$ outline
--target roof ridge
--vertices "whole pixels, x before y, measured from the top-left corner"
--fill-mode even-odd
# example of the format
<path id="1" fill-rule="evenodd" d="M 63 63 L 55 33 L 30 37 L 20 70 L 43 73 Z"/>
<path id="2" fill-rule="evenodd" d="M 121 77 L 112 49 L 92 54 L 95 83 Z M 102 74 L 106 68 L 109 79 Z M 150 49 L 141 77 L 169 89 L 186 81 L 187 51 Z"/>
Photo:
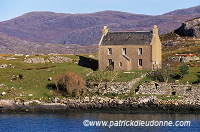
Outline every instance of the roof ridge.
<path id="1" fill-rule="evenodd" d="M 122 32 L 150 32 L 151 34 L 151 31 L 110 31 L 107 33 L 111 33 Z"/>

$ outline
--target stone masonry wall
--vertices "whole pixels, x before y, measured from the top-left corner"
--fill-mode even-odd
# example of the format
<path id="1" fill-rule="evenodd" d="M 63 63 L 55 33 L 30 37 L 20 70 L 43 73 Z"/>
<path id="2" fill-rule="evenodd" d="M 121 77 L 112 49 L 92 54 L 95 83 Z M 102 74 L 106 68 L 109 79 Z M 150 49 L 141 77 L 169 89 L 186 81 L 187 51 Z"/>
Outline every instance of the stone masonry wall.
<path id="1" fill-rule="evenodd" d="M 195 99 L 200 98 L 200 85 L 196 86 L 195 86 L 188 84 L 187 85 L 175 84 L 155 82 L 151 81 L 153 82 L 146 82 L 140 85 L 138 88 L 137 92 L 135 92 L 135 94 L 139 94 L 154 95 L 174 95 L 181 96 L 190 97 Z M 129 82 L 111 82 L 113 83 L 104 82 L 99 85 L 95 83 L 90 83 L 88 84 L 88 88 L 90 92 L 96 92 L 98 91 L 102 93 L 106 93 L 123 94 L 128 94 L 132 88 L 132 86 L 136 84 L 143 76 L 139 77 L 141 78 L 137 78 Z"/>
<path id="2" fill-rule="evenodd" d="M 139 86 L 139 91 L 135 94 L 140 94 L 157 95 L 173 95 L 189 97 L 200 98 L 200 86 L 195 86 L 188 84 L 184 85 L 178 84 L 159 83 L 155 82 L 152 82 L 148 83 L 143 83 L 143 84 Z"/>

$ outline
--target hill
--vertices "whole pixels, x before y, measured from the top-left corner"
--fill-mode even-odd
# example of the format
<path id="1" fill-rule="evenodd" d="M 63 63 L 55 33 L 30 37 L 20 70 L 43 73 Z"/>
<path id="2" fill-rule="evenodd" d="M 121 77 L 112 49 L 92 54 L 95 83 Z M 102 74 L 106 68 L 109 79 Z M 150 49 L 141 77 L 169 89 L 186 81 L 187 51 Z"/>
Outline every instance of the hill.
<path id="1" fill-rule="evenodd" d="M 200 13 L 200 6 L 197 6 L 193 7 L 184 9 L 180 9 L 163 14 L 165 15 L 199 15 Z"/>
<path id="2" fill-rule="evenodd" d="M 163 44 L 163 49 L 164 53 L 166 51 L 170 54 L 180 53 L 184 54 L 182 53 L 190 54 L 190 53 L 199 55 L 200 51 L 200 30 L 200 18 L 198 17 L 199 18 L 194 18 L 186 21 L 182 23 L 182 25 L 178 28 L 173 31 L 166 34 L 164 34 L 160 35 L 161 40 Z"/>
<path id="3" fill-rule="evenodd" d="M 43 43 L 38 43 L 30 42 L 23 40 L 21 40 L 17 38 L 11 37 L 7 35 L 0 32 L 0 53 L 3 54 L 84 54 L 93 53 L 97 53 L 97 45 L 88 46 L 72 45 L 63 45 L 59 44 Z"/>
<path id="4" fill-rule="evenodd" d="M 4 33 L 4 34 L 24 40 L 32 42 L 53 43 L 57 43 L 66 45 L 71 44 L 78 44 L 83 46 L 95 44 L 99 42 L 101 35 L 101 30 L 104 25 L 107 25 L 110 31 L 138 31 L 136 30 L 143 31 L 148 31 L 152 29 L 153 25 L 158 25 L 161 34 L 169 32 L 179 27 L 183 21 L 184 21 L 200 16 L 199 9 L 198 11 L 199 6 L 190 8 L 179 10 L 161 15 L 155 16 L 151 16 L 147 15 L 137 14 L 115 11 L 105 11 L 93 13 L 83 14 L 69 14 L 49 12 L 31 12 L 10 20 L 2 22 L 0 22 L 0 32 Z"/>

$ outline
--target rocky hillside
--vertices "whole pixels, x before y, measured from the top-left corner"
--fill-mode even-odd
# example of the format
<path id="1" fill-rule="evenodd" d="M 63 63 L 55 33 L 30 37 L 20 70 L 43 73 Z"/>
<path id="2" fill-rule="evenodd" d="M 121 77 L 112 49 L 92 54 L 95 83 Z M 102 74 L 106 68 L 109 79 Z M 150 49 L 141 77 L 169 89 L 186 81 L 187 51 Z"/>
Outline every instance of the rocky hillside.
<path id="1" fill-rule="evenodd" d="M 183 25 L 176 30 L 175 29 L 175 33 L 179 34 L 177 35 L 192 37 L 200 37 L 200 16 L 199 18 L 195 18 L 184 22 L 184 23 L 181 24 Z"/>
<path id="2" fill-rule="evenodd" d="M 200 6 L 191 8 L 179 10 L 172 12 L 157 16 L 153 16 L 137 14 L 123 12 L 113 11 L 105 11 L 87 14 L 68 14 L 48 12 L 31 12 L 10 20 L 2 22 L 0 22 L 0 32 L 4 33 L 4 34 L 24 40 L 32 42 L 53 43 L 57 43 L 66 45 L 71 44 L 78 44 L 83 46 L 88 45 L 96 44 L 99 42 L 101 35 L 101 30 L 104 25 L 107 25 L 110 31 L 121 31 L 119 30 L 132 31 L 139 30 L 148 31 L 152 29 L 153 25 L 158 25 L 160 29 L 160 33 L 166 33 L 171 31 L 179 27 L 183 21 L 189 20 L 199 16 L 200 14 L 199 10 Z"/>
<path id="3" fill-rule="evenodd" d="M 43 43 L 38 43 L 30 42 L 23 40 L 21 40 L 17 38 L 11 37 L 5 34 L 1 33 L 0 34 L 0 53 L 3 54 L 80 54 L 97 53 L 97 45 L 88 46 L 72 45 L 63 45 L 59 44 Z"/>

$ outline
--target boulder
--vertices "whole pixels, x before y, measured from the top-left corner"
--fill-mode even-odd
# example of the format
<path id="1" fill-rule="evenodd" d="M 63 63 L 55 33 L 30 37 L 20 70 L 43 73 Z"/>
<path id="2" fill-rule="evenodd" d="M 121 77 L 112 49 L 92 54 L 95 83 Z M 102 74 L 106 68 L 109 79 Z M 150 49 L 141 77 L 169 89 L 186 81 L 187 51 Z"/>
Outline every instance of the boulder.
<path id="1" fill-rule="evenodd" d="M 2 64 L 1 66 L 0 64 L 0 68 L 7 68 L 7 64 Z"/>
<path id="2" fill-rule="evenodd" d="M 10 100 L 0 99 L 0 107 L 12 106 L 16 105 L 15 104 L 14 100 Z"/>
<path id="3" fill-rule="evenodd" d="M 26 63 L 45 63 L 46 62 L 44 58 L 40 57 L 35 57 L 33 58 L 28 58 L 25 60 L 23 61 Z"/>
<path id="4" fill-rule="evenodd" d="M 86 96 L 84 99 L 85 104 L 86 103 L 90 101 L 89 97 Z"/>
<path id="5" fill-rule="evenodd" d="M 23 105 L 29 106 L 29 105 L 33 103 L 33 101 L 26 101 L 22 103 L 24 104 Z"/>
<path id="6" fill-rule="evenodd" d="M 51 76 L 50 78 L 49 76 L 48 81 L 52 81 L 53 80 Z"/>
<path id="7" fill-rule="evenodd" d="M 59 63 L 68 62 L 72 62 L 72 59 L 67 57 L 59 56 L 53 56 L 49 57 L 49 60 L 53 63 Z"/>
<path id="8" fill-rule="evenodd" d="M 117 104 L 121 105 L 122 103 L 123 105 L 123 101 L 121 100 L 117 100 Z"/>
<path id="9" fill-rule="evenodd" d="M 6 95 L 6 92 L 2 92 L 1 94 L 2 96 Z"/>

